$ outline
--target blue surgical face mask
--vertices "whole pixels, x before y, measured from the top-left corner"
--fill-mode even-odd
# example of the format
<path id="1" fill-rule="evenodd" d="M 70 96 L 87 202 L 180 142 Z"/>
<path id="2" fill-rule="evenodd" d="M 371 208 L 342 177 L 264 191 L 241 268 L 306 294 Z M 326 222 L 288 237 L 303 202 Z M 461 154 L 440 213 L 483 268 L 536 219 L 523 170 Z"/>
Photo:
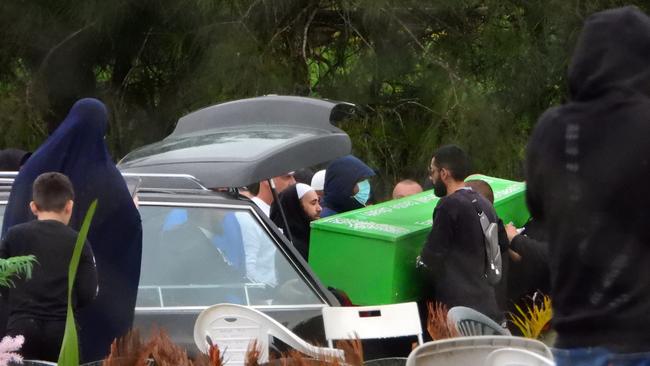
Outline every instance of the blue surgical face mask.
<path id="1" fill-rule="evenodd" d="M 359 189 L 358 192 L 353 198 L 363 205 L 366 205 L 370 196 L 371 189 L 370 184 L 368 180 L 363 180 L 365 181 L 358 182 L 357 185 Z"/>

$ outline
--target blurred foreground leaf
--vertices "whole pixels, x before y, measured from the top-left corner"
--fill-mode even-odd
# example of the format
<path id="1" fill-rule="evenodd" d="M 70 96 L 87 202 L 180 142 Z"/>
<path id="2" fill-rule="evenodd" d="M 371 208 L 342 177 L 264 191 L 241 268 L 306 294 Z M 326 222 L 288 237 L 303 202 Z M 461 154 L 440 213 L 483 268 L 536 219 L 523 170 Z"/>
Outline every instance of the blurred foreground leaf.
<path id="1" fill-rule="evenodd" d="M 95 212 L 98 200 L 94 200 L 91 204 L 84 219 L 79 233 L 77 239 L 69 267 L 68 282 L 68 301 L 66 323 L 64 335 L 58 361 L 58 365 L 65 366 L 79 366 L 79 355 L 78 338 L 72 305 L 72 292 L 77 270 L 84 244 L 85 244 L 90 224 Z"/>

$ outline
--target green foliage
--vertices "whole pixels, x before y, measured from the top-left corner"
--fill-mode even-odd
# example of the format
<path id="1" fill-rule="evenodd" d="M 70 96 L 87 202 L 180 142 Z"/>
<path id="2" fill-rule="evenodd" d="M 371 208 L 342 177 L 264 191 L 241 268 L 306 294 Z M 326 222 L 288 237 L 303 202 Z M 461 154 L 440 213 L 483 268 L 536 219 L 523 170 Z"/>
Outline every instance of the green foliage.
<path id="1" fill-rule="evenodd" d="M 542 337 L 544 332 L 549 330 L 553 314 L 551 299 L 549 295 L 543 295 L 542 302 L 538 303 L 533 302 L 529 305 L 525 305 L 525 309 L 516 304 L 515 303 L 516 313 L 508 313 L 509 320 L 518 328 L 523 336 L 527 338 L 538 339 Z"/>
<path id="2" fill-rule="evenodd" d="M 540 113 L 567 98 L 565 75 L 571 51 L 585 17 L 596 11 L 625 4 L 618 0 L 559 0 L 537 1 L 503 0 L 223 0 L 131 0 L 74 2 L 67 0 L 43 1 L 6 0 L 0 3 L 0 37 L 5 40 L 0 49 L 0 145 L 33 149 L 65 116 L 72 103 L 79 97 L 96 96 L 107 102 L 112 113 L 107 140 L 115 157 L 120 157 L 134 148 L 160 139 L 170 133 L 177 119 L 191 110 L 228 100 L 272 93 L 306 95 L 354 102 L 367 113 L 344 126 L 353 138 L 354 152 L 380 170 L 380 184 L 388 189 L 398 178 L 424 179 L 426 164 L 437 145 L 456 142 L 472 154 L 477 172 L 519 179 L 526 141 Z M 646 2 L 632 1 L 646 11 Z"/>
<path id="3" fill-rule="evenodd" d="M 97 200 L 93 200 L 85 216 L 76 241 L 69 267 L 68 280 L 68 289 L 67 312 L 65 330 L 61 348 L 57 364 L 63 366 L 79 366 L 79 351 L 77 330 L 74 317 L 74 312 L 72 306 L 72 294 L 78 266 L 83 248 L 85 244 L 89 228 L 97 206 Z"/>
<path id="4" fill-rule="evenodd" d="M 14 284 L 11 278 L 17 276 L 21 277 L 23 276 L 27 279 L 31 278 L 31 273 L 34 263 L 37 263 L 36 257 L 32 255 L 25 256 L 16 256 L 4 259 L 0 259 L 0 287 L 12 287 Z"/>

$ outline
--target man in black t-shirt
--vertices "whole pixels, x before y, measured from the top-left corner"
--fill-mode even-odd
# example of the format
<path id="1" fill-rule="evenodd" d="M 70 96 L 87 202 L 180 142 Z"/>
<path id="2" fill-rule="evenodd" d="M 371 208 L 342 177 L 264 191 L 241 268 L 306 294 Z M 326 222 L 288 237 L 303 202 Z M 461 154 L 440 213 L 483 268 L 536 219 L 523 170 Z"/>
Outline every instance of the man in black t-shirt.
<path id="1" fill-rule="evenodd" d="M 74 194 L 72 185 L 65 175 L 53 172 L 41 174 L 33 183 L 33 201 L 29 204 L 37 220 L 10 227 L 0 245 L 0 259 L 23 255 L 34 255 L 37 261 L 33 269 L 31 278 L 15 280 L 15 287 L 3 290 L 2 296 L 9 313 L 7 328 L 8 335 L 24 335 L 25 341 L 21 353 L 24 358 L 51 361 L 57 360 L 64 333 L 67 310 L 68 270 L 78 233 L 68 226 L 72 211 Z M 86 242 L 81 255 L 73 291 L 73 307 L 75 311 L 91 302 L 97 294 L 97 274 L 93 255 L 90 245 Z"/>
<path id="2" fill-rule="evenodd" d="M 495 290 L 486 277 L 486 248 L 483 230 L 478 217 L 477 208 L 486 214 L 490 222 L 495 223 L 497 218 L 493 207 L 484 197 L 465 186 L 464 179 L 469 175 L 470 167 L 469 158 L 462 149 L 452 144 L 438 148 L 431 161 L 430 176 L 436 196 L 442 197 L 434 211 L 432 228 L 421 254 L 421 260 L 429 270 L 431 284 L 434 292 L 430 298 L 444 304 L 449 307 L 466 306 L 475 309 L 499 322 L 504 319 L 497 305 Z"/>

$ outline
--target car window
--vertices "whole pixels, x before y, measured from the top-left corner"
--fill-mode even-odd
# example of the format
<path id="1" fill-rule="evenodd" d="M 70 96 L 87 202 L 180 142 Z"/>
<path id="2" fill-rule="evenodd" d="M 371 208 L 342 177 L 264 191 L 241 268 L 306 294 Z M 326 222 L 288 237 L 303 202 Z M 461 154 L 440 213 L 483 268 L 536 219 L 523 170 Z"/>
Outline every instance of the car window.
<path id="1" fill-rule="evenodd" d="M 225 302 L 247 305 L 289 305 L 322 303 L 305 281 L 278 250 L 275 243 L 258 220 L 250 211 L 210 207 L 180 207 L 140 205 L 143 227 L 143 254 L 140 284 L 137 302 L 138 307 L 208 306 L 216 303 Z"/>
<path id="2" fill-rule="evenodd" d="M 250 211 L 218 208 L 152 206 L 140 204 L 143 229 L 143 249 L 141 275 L 136 307 L 156 308 L 198 306 L 205 306 L 225 302 L 247 305 L 287 305 L 322 304 L 321 300 L 278 250 L 275 243 Z M 0 231 L 6 206 L 2 204 L 0 208 Z"/>

